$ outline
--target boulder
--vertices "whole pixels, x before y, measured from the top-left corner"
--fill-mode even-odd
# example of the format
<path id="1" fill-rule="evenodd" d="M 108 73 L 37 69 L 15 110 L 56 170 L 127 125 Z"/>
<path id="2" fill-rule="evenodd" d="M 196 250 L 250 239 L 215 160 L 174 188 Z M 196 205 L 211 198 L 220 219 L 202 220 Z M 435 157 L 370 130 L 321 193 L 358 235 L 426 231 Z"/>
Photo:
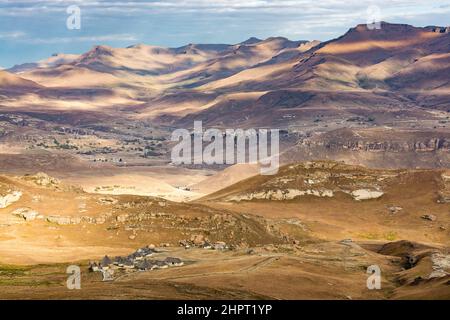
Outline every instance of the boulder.
<path id="1" fill-rule="evenodd" d="M 102 204 L 103 205 L 112 205 L 117 203 L 119 201 L 115 199 L 110 197 L 106 197 L 98 199 L 98 203 Z"/>
<path id="2" fill-rule="evenodd" d="M 425 220 L 432 221 L 434 221 L 438 218 L 434 215 L 430 214 L 424 214 L 426 215 L 422 215 L 421 218 Z"/>
<path id="3" fill-rule="evenodd" d="M 389 209 L 390 213 L 394 214 L 404 209 L 402 207 L 394 206 L 390 206 L 389 208 L 388 206 L 388 211 Z"/>

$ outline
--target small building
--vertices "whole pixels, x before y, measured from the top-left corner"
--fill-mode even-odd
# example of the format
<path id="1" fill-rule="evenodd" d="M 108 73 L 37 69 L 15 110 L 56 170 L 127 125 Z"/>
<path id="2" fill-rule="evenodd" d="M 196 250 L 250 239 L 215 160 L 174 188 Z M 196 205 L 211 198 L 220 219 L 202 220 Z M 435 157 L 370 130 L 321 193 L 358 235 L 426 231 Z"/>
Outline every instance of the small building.
<path id="1" fill-rule="evenodd" d="M 135 261 L 139 261 L 144 259 L 144 256 L 139 253 L 135 252 L 134 253 L 127 256 L 126 259 L 127 260 Z"/>
<path id="2" fill-rule="evenodd" d="M 148 260 L 142 260 L 135 265 L 138 270 L 144 271 L 151 270 L 153 266 Z"/>
<path id="3" fill-rule="evenodd" d="M 150 261 L 153 265 L 152 271 L 154 269 L 164 269 L 170 267 L 163 261 L 153 260 L 155 261 Z"/>
<path id="4" fill-rule="evenodd" d="M 99 264 L 102 269 L 106 269 L 110 267 L 113 263 L 113 261 L 106 255 L 100 262 Z"/>
<path id="5" fill-rule="evenodd" d="M 135 264 L 133 260 L 129 259 L 125 259 L 125 261 L 123 263 L 123 268 L 127 269 L 131 269 L 135 268 Z"/>
<path id="6" fill-rule="evenodd" d="M 178 258 L 168 257 L 163 261 L 168 265 L 171 266 L 182 266 L 184 264 L 182 260 Z"/>
<path id="7" fill-rule="evenodd" d="M 146 258 L 152 256 L 155 251 L 156 253 L 156 251 L 152 249 L 147 246 L 148 247 L 141 248 L 137 250 L 136 251 L 136 252 L 129 256 L 133 259 L 137 260 L 141 260 L 144 258 Z"/>
<path id="8" fill-rule="evenodd" d="M 120 256 L 113 258 L 113 264 L 116 266 L 120 267 L 124 267 L 124 262 L 125 264 L 126 259 Z"/>
<path id="9" fill-rule="evenodd" d="M 136 261 L 140 261 L 144 260 L 145 256 L 141 254 L 137 253 L 136 253 L 134 254 L 133 255 L 133 260 Z"/>
<path id="10" fill-rule="evenodd" d="M 208 249 L 206 250 L 211 249 L 212 249 L 212 245 L 210 243 L 206 242 L 202 245 L 203 250 L 204 249 Z"/>
<path id="11" fill-rule="evenodd" d="M 227 246 L 225 242 L 216 242 L 213 244 L 213 248 L 216 250 L 226 250 L 227 248 Z"/>
<path id="12" fill-rule="evenodd" d="M 147 246 L 148 247 L 146 247 L 139 249 L 138 250 L 138 251 L 141 255 L 145 257 L 149 257 L 153 255 L 156 251 L 157 250 L 152 249 Z"/>
<path id="13" fill-rule="evenodd" d="M 89 271 L 91 272 L 95 272 L 99 271 L 99 267 L 97 263 L 95 262 L 90 262 L 89 265 Z"/>

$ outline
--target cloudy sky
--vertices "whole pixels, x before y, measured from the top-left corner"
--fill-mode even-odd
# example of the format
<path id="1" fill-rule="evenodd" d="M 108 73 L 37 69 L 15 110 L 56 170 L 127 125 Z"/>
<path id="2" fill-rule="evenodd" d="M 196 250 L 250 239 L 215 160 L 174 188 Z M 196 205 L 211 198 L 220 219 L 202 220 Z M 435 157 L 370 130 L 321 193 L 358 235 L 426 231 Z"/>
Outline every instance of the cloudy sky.
<path id="1" fill-rule="evenodd" d="M 87 51 L 94 45 L 103 44 L 120 47 L 138 43 L 143 43 L 174 47 L 190 43 L 238 43 L 250 37 L 266 38 L 272 36 L 283 36 L 297 40 L 328 40 L 341 35 L 351 27 L 359 23 L 366 23 L 371 15 L 379 16 L 381 20 L 392 22 L 412 24 L 418 26 L 450 24 L 450 0 L 343 0 L 169 0 L 142 0 L 128 1 L 116 0 L 0 0 L 0 67 L 10 67 L 16 64 L 35 61 L 45 58 L 54 53 L 79 53 Z M 69 30 L 66 25 L 68 15 L 67 8 L 73 4 L 81 9 L 81 28 L 77 30 Z"/>

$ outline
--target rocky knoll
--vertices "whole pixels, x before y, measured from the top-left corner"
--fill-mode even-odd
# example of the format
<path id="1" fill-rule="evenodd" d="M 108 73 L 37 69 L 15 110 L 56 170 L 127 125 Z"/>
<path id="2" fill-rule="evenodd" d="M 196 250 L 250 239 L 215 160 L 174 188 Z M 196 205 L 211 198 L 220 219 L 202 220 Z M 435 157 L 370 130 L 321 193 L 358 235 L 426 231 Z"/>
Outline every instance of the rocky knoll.
<path id="1" fill-rule="evenodd" d="M 438 203 L 448 203 L 450 196 L 450 175 L 444 170 L 434 172 L 426 170 L 412 172 L 407 170 L 380 170 L 368 169 L 358 166 L 353 166 L 331 161 L 311 161 L 281 167 L 275 176 L 256 176 L 234 185 L 204 198 L 205 200 L 220 199 L 231 202 L 259 200 L 279 201 L 300 200 L 306 197 L 319 197 L 329 199 L 340 197 L 350 197 L 356 202 L 380 199 L 390 196 L 391 190 L 395 190 L 396 186 L 401 185 L 403 179 L 421 180 L 420 175 L 433 175 L 433 181 L 436 181 L 436 193 L 440 195 Z M 396 207 L 391 205 L 391 211 L 399 211 Z"/>
<path id="2" fill-rule="evenodd" d="M 22 177 L 23 180 L 34 183 L 38 186 L 49 188 L 58 188 L 61 184 L 59 180 L 46 174 L 47 173 L 40 172 L 34 175 L 26 175 Z"/>
<path id="3" fill-rule="evenodd" d="M 268 227 L 269 221 L 255 215 L 243 215 L 215 209 L 198 204 L 178 203 L 158 198 L 127 195 L 108 196 L 96 194 L 90 194 L 63 184 L 48 175 L 41 173 L 40 174 L 17 177 L 3 178 L 0 182 L 0 187 L 4 195 L 1 199 L 3 206 L 0 210 L 0 229 L 9 230 L 16 228 L 20 230 L 58 230 L 60 234 L 69 235 L 73 230 L 77 234 L 82 231 L 106 232 L 111 239 L 131 240 L 136 242 L 147 241 L 169 245 L 177 245 L 181 239 L 189 238 L 195 235 L 199 235 L 209 239 L 215 243 L 223 241 L 230 245 L 244 247 L 258 243 L 282 243 L 286 241 L 285 236 L 280 230 Z"/>
<path id="4" fill-rule="evenodd" d="M 267 200 L 276 201 L 291 200 L 305 196 L 310 196 L 328 198 L 334 198 L 338 192 L 350 195 L 354 200 L 359 201 L 377 199 L 384 195 L 383 188 L 385 184 L 385 180 L 388 181 L 396 176 L 395 174 L 389 175 L 366 171 L 350 171 L 351 166 L 342 165 L 335 162 L 323 162 L 309 162 L 287 166 L 283 167 L 277 175 L 272 177 L 267 178 L 255 185 L 255 189 L 250 191 L 233 193 L 225 198 L 228 201 L 236 201 Z"/>

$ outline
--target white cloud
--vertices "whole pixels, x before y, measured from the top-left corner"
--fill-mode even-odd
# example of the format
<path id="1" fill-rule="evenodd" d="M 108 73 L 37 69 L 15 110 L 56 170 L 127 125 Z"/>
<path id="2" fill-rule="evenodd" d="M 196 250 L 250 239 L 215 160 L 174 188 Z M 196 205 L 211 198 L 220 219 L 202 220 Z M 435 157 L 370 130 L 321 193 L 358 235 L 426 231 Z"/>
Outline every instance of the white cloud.
<path id="1" fill-rule="evenodd" d="M 0 39 L 16 39 L 24 37 L 27 34 L 21 31 L 10 31 L 8 32 L 0 32 Z"/>
<path id="2" fill-rule="evenodd" d="M 343 1 L 331 0 L 250 0 L 246 1 L 240 0 L 188 0 L 130 1 L 116 1 L 106 0 L 102 1 L 88 0 L 10 0 L 0 0 L 0 14 L 22 14 L 26 15 L 32 12 L 47 12 L 60 11 L 69 5 L 76 4 L 90 11 L 107 11 L 140 13 L 148 11 L 165 12 L 207 12 L 211 13 L 232 12 L 273 12 L 274 14 L 293 13 L 297 10 L 299 15 L 314 13 L 315 14 L 331 12 L 354 12 L 366 8 L 371 5 L 376 5 L 383 9 L 388 8 L 401 10 L 406 9 L 423 13 L 423 8 L 427 11 L 437 8 L 441 10 L 448 8 L 448 0 L 436 0 L 432 2 L 426 2 L 422 0 L 350 0 Z"/>
<path id="3" fill-rule="evenodd" d="M 91 21 L 105 17 L 123 21 L 125 27 L 130 28 L 124 32 L 135 32 L 132 27 L 133 18 L 141 22 L 145 19 L 152 21 L 151 15 L 168 18 L 169 24 L 172 17 L 183 14 L 184 23 L 190 23 L 189 19 L 197 20 L 202 19 L 214 26 L 216 20 L 221 19 L 225 16 L 234 16 L 241 30 L 247 29 L 242 21 L 247 20 L 249 24 L 259 26 L 262 33 L 269 33 L 291 37 L 302 37 L 323 39 L 329 36 L 335 36 L 358 23 L 365 23 L 368 19 L 366 11 L 370 5 L 375 5 L 381 8 L 381 20 L 392 22 L 404 22 L 414 24 L 415 21 L 426 21 L 437 24 L 432 17 L 444 14 L 450 14 L 449 0 L 435 0 L 431 2 L 420 0 L 347 0 L 343 1 L 333 0 L 181 0 L 158 0 L 152 1 L 138 0 L 132 1 L 90 0 L 0 0 L 0 18 L 4 16 L 33 19 L 38 16 L 60 19 L 66 15 L 65 11 L 68 5 L 78 4 L 81 8 L 83 18 Z M 63 43 L 70 42 L 70 38 L 55 38 L 49 39 L 33 40 L 38 43 Z M 125 37 L 124 41 L 135 41 L 131 38 Z M 80 38 L 80 42 L 89 40 Z"/>
<path id="4" fill-rule="evenodd" d="M 135 21 L 139 21 L 139 26 L 152 25 L 153 17 L 158 16 L 159 21 L 168 22 L 164 32 L 162 27 L 157 31 L 165 37 L 182 32 L 181 25 L 185 25 L 190 33 L 206 33 L 203 26 L 210 25 L 217 34 L 217 23 L 230 22 L 223 28 L 235 33 L 246 32 L 294 37 L 324 39 L 332 36 L 336 36 L 358 23 L 366 23 L 367 8 L 372 4 L 381 8 L 381 20 L 392 22 L 402 22 L 414 24 L 418 21 L 426 23 L 437 23 L 443 20 L 442 15 L 450 14 L 449 0 L 435 0 L 431 2 L 420 0 L 307 0 L 159 0 L 152 1 L 140 0 L 130 1 L 90 0 L 0 0 L 0 16 L 16 16 L 19 21 L 26 19 L 55 19 L 64 20 L 67 6 L 75 4 L 81 6 L 83 19 L 89 22 L 92 31 L 98 22 L 106 31 L 115 28 L 111 20 L 102 24 L 103 18 L 113 18 L 121 23 L 119 32 L 130 32 L 119 35 L 68 37 L 64 34 L 60 37 L 49 36 L 46 38 L 44 29 L 41 29 L 43 36 L 30 41 L 44 44 L 78 42 L 125 41 L 133 42 L 139 40 L 132 34 L 142 32 L 137 28 L 132 27 Z M 0 33 L 0 39 L 21 39 L 25 36 L 19 34 L 7 36 Z M 179 24 L 173 22 L 173 17 L 179 18 Z M 148 33 L 147 29 L 142 33 Z"/>

